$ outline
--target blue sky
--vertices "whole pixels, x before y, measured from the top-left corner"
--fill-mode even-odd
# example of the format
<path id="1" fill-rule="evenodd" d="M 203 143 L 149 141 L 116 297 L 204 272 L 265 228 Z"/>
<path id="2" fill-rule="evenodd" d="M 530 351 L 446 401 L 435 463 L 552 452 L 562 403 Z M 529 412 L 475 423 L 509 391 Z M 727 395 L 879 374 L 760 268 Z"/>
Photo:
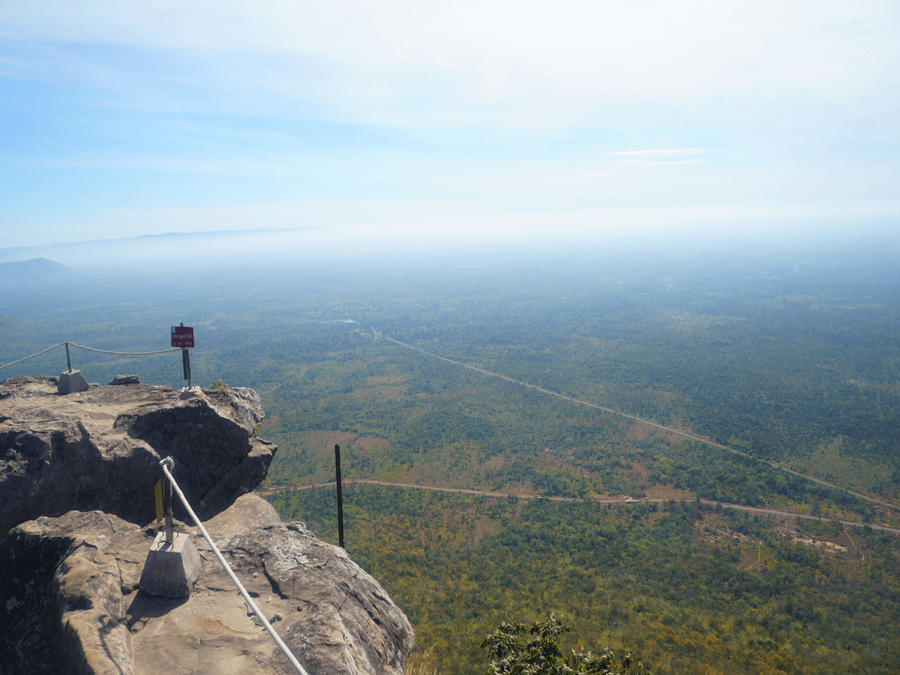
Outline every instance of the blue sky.
<path id="1" fill-rule="evenodd" d="M 900 211 L 900 8 L 896 2 L 541 2 L 484 0 L 297 3 L 278 1 L 40 3 L 5 0 L 0 10 L 0 248 L 175 232 L 328 226 L 370 232 L 620 232 L 759 227 L 759 222 L 811 221 L 825 216 L 898 218 Z"/>

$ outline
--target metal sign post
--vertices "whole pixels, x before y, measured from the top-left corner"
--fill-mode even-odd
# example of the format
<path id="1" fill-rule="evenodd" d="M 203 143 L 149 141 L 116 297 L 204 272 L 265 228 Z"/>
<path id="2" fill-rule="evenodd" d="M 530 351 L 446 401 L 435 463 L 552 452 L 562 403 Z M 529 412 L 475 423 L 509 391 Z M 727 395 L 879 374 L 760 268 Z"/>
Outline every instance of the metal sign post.
<path id="1" fill-rule="evenodd" d="M 181 322 L 181 326 L 171 326 L 171 347 L 182 348 L 183 360 L 183 369 L 184 379 L 188 380 L 188 388 L 192 388 L 192 377 L 190 365 L 190 361 L 188 349 L 194 347 L 194 336 L 193 327 L 185 326 Z"/>
<path id="2" fill-rule="evenodd" d="M 188 388 L 192 388 L 192 378 L 190 366 L 189 352 L 186 348 L 182 350 L 183 358 L 183 367 L 184 379 L 188 380 Z"/>

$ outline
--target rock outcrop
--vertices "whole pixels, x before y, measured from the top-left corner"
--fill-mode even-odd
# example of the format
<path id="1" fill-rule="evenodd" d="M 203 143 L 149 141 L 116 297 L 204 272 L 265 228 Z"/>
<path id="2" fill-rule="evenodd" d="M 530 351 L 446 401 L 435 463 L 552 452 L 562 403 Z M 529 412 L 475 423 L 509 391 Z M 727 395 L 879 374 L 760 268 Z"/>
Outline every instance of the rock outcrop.
<path id="1" fill-rule="evenodd" d="M 143 528 L 102 512 L 72 512 L 57 518 L 41 518 L 18 525 L 0 547 L 0 600 L 7 610 L 0 618 L 0 671 L 6 675 L 53 673 L 141 674 L 288 673 L 294 670 L 250 612 L 201 536 L 181 524 L 179 530 L 192 533 L 203 562 L 199 581 L 189 599 L 171 599 L 148 596 L 137 588 L 143 564 L 155 532 L 155 526 Z M 352 562 L 343 550 L 315 539 L 301 523 L 282 524 L 273 508 L 255 495 L 244 495 L 233 506 L 204 524 L 257 604 L 310 675 L 400 675 L 414 641 L 410 623 L 374 579 Z"/>
<path id="2" fill-rule="evenodd" d="M 208 518 L 227 508 L 241 495 L 252 491 L 265 477 L 277 447 L 255 436 L 258 423 L 265 417 L 257 393 L 247 388 L 231 388 L 180 392 L 169 387 L 140 384 L 93 385 L 86 391 L 65 395 L 57 394 L 56 378 L 14 377 L 0 383 L 0 536 L 19 523 L 42 516 L 60 516 L 73 509 L 81 511 L 100 510 L 141 526 L 155 517 L 153 487 L 160 477 L 159 460 L 169 455 L 175 459 L 175 477 L 201 518 Z M 176 504 L 176 515 L 184 519 L 185 515 Z"/>
<path id="3" fill-rule="evenodd" d="M 200 556 L 200 575 L 189 598 L 154 597 L 139 589 L 142 572 L 157 530 L 153 485 L 161 478 L 160 458 L 174 457 L 176 480 L 242 583 L 310 675 L 400 675 L 414 642 L 412 626 L 376 581 L 355 564 L 342 549 L 320 542 L 300 523 L 283 524 L 272 506 L 251 492 L 264 478 L 277 448 L 255 434 L 264 415 L 256 392 L 240 388 L 179 392 L 170 388 L 141 384 L 128 377 L 117 378 L 108 386 L 91 385 L 87 391 L 60 396 L 56 378 L 18 377 L 0 384 L 0 537 L 10 531 L 0 545 L 0 675 L 285 674 L 294 670 L 251 612 L 197 529 L 176 521 L 178 531 L 189 536 Z M 175 516 L 186 519 L 176 499 Z"/>

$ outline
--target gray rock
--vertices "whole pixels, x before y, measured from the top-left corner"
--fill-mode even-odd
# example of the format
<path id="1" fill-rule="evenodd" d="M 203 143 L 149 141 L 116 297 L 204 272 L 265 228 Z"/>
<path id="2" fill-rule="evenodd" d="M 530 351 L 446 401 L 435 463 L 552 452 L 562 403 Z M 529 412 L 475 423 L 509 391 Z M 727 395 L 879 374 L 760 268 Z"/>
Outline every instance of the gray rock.
<path id="1" fill-rule="evenodd" d="M 133 592 L 154 533 L 146 534 L 138 527 L 97 511 L 89 513 L 71 512 L 57 519 L 43 518 L 23 524 L 0 544 L 0 601 L 8 611 L 0 613 L 0 671 L 7 675 L 53 673 L 135 673 L 133 668 L 112 669 L 106 666 L 115 661 L 128 662 L 130 646 L 127 630 L 115 619 L 123 613 L 123 593 Z M 98 647 L 108 657 L 93 670 L 86 668 L 84 653 Z M 103 628 L 91 634 L 82 627 L 91 625 Z"/>
<path id="2" fill-rule="evenodd" d="M 232 537 L 247 532 L 250 528 L 280 525 L 282 522 L 275 508 L 268 502 L 254 494 L 240 496 L 229 509 L 204 522 L 204 526 L 211 537 L 216 539 Z"/>
<path id="3" fill-rule="evenodd" d="M 194 530 L 179 523 L 179 531 L 191 533 L 202 560 L 200 577 L 190 598 L 172 599 L 149 596 L 137 588 L 143 564 L 156 533 L 156 526 L 140 527 L 99 512 L 69 513 L 59 518 L 30 521 L 14 529 L 0 547 L 0 602 L 8 611 L 0 614 L 0 671 L 6 675 L 57 673 L 164 674 L 291 673 L 290 664 L 249 610 L 206 543 Z M 376 581 L 354 563 L 343 550 L 317 540 L 301 523 L 281 524 L 270 505 L 249 494 L 205 525 L 255 602 L 310 675 L 401 675 L 415 638 L 409 622 Z"/>
<path id="4" fill-rule="evenodd" d="M 58 377 L 44 376 L 15 376 L 7 379 L 0 383 L 0 400 L 17 397 L 26 397 L 40 395 L 49 395 L 56 392 L 59 379 Z"/>
<path id="5" fill-rule="evenodd" d="M 141 384 L 139 377 L 136 375 L 116 375 L 109 383 L 109 385 L 124 385 Z"/>
<path id="6" fill-rule="evenodd" d="M 101 510 L 142 525 L 156 517 L 153 487 L 162 475 L 158 461 L 167 455 L 175 459 L 174 475 L 200 518 L 207 518 L 227 508 L 239 496 L 250 492 L 264 479 L 277 447 L 255 436 L 256 425 L 265 417 L 257 394 L 250 389 L 238 388 L 198 392 L 182 401 L 179 391 L 167 387 L 147 385 L 93 387 L 86 391 L 61 396 L 56 393 L 53 378 L 12 378 L 0 383 L 0 536 L 16 524 L 42 516 L 59 516 L 73 509 L 82 511 Z M 187 517 L 176 499 L 175 512 L 179 518 Z"/>

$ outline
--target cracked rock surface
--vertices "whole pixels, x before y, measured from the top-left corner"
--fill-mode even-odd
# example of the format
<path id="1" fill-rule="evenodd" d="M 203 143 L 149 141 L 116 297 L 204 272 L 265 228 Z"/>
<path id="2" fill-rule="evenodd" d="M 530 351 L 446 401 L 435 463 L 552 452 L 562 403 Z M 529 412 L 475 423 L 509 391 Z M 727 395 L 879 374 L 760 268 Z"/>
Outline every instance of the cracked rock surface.
<path id="1" fill-rule="evenodd" d="M 159 460 L 169 455 L 175 459 L 174 476 L 201 518 L 208 518 L 226 509 L 241 495 L 251 492 L 264 479 L 277 447 L 255 436 L 254 430 L 265 416 L 257 393 L 250 389 L 190 390 L 183 393 L 170 387 L 141 384 L 106 386 L 92 385 L 87 391 L 64 395 L 57 393 L 55 377 L 13 377 L 0 383 L 0 537 L 18 523 L 44 516 L 61 516 L 73 509 L 82 511 L 101 510 L 141 526 L 156 517 L 153 487 L 161 476 Z M 187 517 L 176 502 L 176 516 Z"/>
<path id="2" fill-rule="evenodd" d="M 97 512 L 70 512 L 58 518 L 41 518 L 18 525 L 0 547 L 0 600 L 8 611 L 0 616 L 0 673 L 78 673 L 203 675 L 295 672 L 249 609 L 197 530 L 179 524 L 180 531 L 191 533 L 202 559 L 201 576 L 189 599 L 170 599 L 148 596 L 137 588 L 144 562 L 156 532 L 155 525 L 142 528 L 114 516 Z M 412 626 L 376 581 L 353 562 L 343 550 L 317 540 L 301 523 L 282 524 L 272 506 L 255 495 L 246 495 L 204 525 L 255 602 L 310 675 L 345 674 L 401 675 L 414 640 Z"/>

